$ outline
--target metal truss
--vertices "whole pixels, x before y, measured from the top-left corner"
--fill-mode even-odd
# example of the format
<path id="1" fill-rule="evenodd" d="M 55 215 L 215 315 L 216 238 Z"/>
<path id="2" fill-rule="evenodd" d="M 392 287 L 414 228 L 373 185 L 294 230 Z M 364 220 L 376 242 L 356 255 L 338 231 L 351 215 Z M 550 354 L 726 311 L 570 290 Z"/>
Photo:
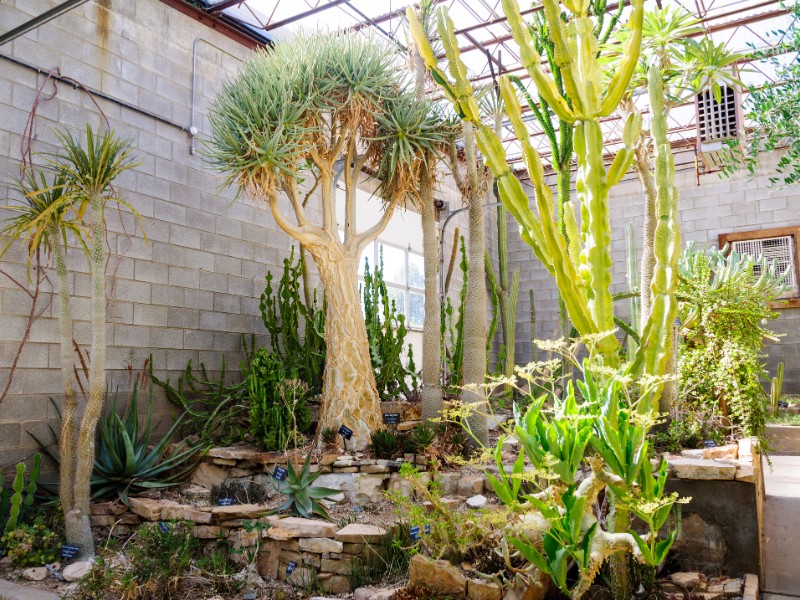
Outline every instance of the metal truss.
<path id="1" fill-rule="evenodd" d="M 236 21 L 253 31 L 264 32 L 279 39 L 290 35 L 299 28 L 310 30 L 322 28 L 352 33 L 373 30 L 393 41 L 402 52 L 406 43 L 404 16 L 407 6 L 415 3 L 411 0 L 223 0 L 215 2 L 200 2 L 208 14 Z M 432 0 L 437 4 L 447 7 L 456 27 L 456 34 L 463 57 L 475 85 L 490 85 L 497 71 L 518 75 L 524 81 L 529 77 L 520 63 L 519 52 L 502 11 L 500 0 Z M 710 36 L 716 43 L 724 42 L 729 49 L 744 53 L 754 48 L 765 49 L 779 44 L 782 38 L 773 32 L 789 29 L 790 11 L 777 0 L 645 0 L 661 6 L 681 6 L 701 20 L 704 35 Z M 671 110 L 669 138 L 675 149 L 695 147 L 696 119 L 694 106 L 691 102 Z M 744 58 L 738 65 L 744 81 L 758 86 L 774 84 L 774 75 L 762 64 Z M 608 153 L 613 152 L 620 143 L 623 124 L 619 117 L 612 116 L 603 121 Z M 547 140 L 533 119 L 526 119 L 532 141 L 546 163 L 550 152 Z M 510 164 L 521 162 L 520 146 L 508 127 L 504 141 Z M 646 95 L 636 99 L 637 108 L 647 114 Z M 542 9 L 541 5 L 528 5 L 522 15 L 529 15 Z M 607 11 L 616 11 L 620 5 L 610 2 Z M 630 0 L 618 0 L 628 5 Z"/>

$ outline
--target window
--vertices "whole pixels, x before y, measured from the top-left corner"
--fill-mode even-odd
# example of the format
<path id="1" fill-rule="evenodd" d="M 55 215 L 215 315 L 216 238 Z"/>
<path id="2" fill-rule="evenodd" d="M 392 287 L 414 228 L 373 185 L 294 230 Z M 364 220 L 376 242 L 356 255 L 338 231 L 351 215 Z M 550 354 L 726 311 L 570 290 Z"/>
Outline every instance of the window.
<path id="1" fill-rule="evenodd" d="M 365 258 L 369 263 L 371 269 L 379 263 L 382 251 L 384 277 L 390 299 L 395 302 L 398 312 L 404 314 L 406 318 L 406 327 L 410 329 L 422 329 L 424 322 L 424 260 L 422 255 L 399 247 L 380 242 L 374 242 L 365 248 L 362 254 L 359 269 L 359 278 L 363 277 Z"/>
<path id="2" fill-rule="evenodd" d="M 769 261 L 774 261 L 778 272 L 784 272 L 788 270 L 786 281 L 787 289 L 781 297 L 788 299 L 788 302 L 776 303 L 776 307 L 800 307 L 800 249 L 797 244 L 800 239 L 800 227 L 781 228 L 719 235 L 719 247 L 729 244 L 732 251 L 742 254 L 748 254 L 755 257 L 763 257 Z M 759 276 L 761 267 L 757 265 L 754 269 L 754 275 Z"/>

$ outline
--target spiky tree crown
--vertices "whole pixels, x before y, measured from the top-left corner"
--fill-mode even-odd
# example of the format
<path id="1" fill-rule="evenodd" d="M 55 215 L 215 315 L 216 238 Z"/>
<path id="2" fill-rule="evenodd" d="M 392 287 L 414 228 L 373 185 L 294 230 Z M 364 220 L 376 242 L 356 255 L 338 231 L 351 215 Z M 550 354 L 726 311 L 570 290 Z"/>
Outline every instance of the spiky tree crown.
<path id="1" fill-rule="evenodd" d="M 420 162 L 445 141 L 440 119 L 429 103 L 416 100 L 391 46 L 371 36 L 359 34 L 303 33 L 269 51 L 259 53 L 245 65 L 237 77 L 226 84 L 215 102 L 210 115 L 212 134 L 208 154 L 213 164 L 227 174 L 227 181 L 255 194 L 273 195 L 290 180 L 302 178 L 302 172 L 317 169 L 321 158 L 327 163 L 344 153 L 369 153 L 371 166 L 383 183 L 382 197 L 388 201 L 407 194 L 416 184 Z"/>

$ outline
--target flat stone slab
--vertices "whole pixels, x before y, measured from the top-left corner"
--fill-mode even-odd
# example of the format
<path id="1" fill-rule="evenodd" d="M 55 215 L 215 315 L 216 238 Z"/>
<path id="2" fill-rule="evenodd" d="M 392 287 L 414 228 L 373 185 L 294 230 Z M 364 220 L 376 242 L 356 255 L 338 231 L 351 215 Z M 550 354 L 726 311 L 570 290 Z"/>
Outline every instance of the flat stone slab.
<path id="1" fill-rule="evenodd" d="M 269 521 L 271 527 L 270 532 L 273 528 L 284 532 L 291 533 L 291 538 L 332 538 L 336 534 L 337 526 L 326 521 L 289 517 L 285 518 L 271 517 Z"/>
<path id="2" fill-rule="evenodd" d="M 219 506 L 211 508 L 211 513 L 216 521 L 227 521 L 237 519 L 249 519 L 261 517 L 267 515 L 271 509 L 267 506 L 252 504 L 243 504 L 241 505 Z"/>
<path id="3" fill-rule="evenodd" d="M 716 460 L 695 458 L 675 457 L 669 457 L 669 468 L 674 471 L 676 477 L 683 479 L 704 480 L 733 480 L 736 475 L 736 466 L 734 463 Z"/>
<path id="4" fill-rule="evenodd" d="M 335 533 L 335 539 L 342 542 L 357 543 L 372 543 L 381 541 L 386 534 L 386 530 L 377 526 L 354 523 L 352 523 L 339 530 Z"/>
<path id="5" fill-rule="evenodd" d="M 31 587 L 19 585 L 5 580 L 0 580 L 0 600 L 60 600 L 60 596 L 43 590 Z"/>

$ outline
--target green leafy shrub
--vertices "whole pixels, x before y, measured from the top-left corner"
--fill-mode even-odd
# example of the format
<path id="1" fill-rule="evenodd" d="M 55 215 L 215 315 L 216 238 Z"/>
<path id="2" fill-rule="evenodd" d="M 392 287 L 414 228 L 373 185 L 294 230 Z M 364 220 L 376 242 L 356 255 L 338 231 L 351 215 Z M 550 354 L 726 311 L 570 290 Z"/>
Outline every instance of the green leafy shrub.
<path id="1" fill-rule="evenodd" d="M 404 435 L 395 431 L 384 429 L 379 429 L 371 434 L 371 441 L 376 458 L 381 459 L 392 459 L 403 449 L 403 439 Z"/>
<path id="2" fill-rule="evenodd" d="M 413 358 L 413 350 L 411 345 L 404 351 L 405 338 L 407 333 L 405 325 L 405 315 L 398 313 L 395 301 L 390 298 L 383 274 L 383 261 L 382 253 L 380 263 L 373 273 L 370 271 L 369 262 L 365 259 L 364 282 L 362 292 L 365 320 L 370 349 L 370 354 L 378 391 L 382 400 L 392 400 L 402 394 L 407 396 L 419 385 Z M 407 365 L 402 364 L 405 354 Z"/>
<path id="3" fill-rule="evenodd" d="M 296 371 L 287 372 L 284 363 L 278 355 L 262 347 L 257 351 L 252 359 L 247 377 L 247 384 L 250 401 L 250 418 L 251 432 L 264 449 L 284 451 L 290 444 L 296 445 L 299 441 L 298 435 L 304 433 L 311 427 L 311 414 L 305 399 L 308 393 L 308 387 L 298 379 Z"/>
<path id="4" fill-rule="evenodd" d="M 111 544 L 101 549 L 92 570 L 80 581 L 74 597 L 78 600 L 115 600 L 121 598 L 129 600 L 173 600 L 221 595 L 232 598 L 242 589 L 243 581 L 232 576 L 242 568 L 231 559 L 230 550 L 224 540 L 204 546 L 193 535 L 194 524 L 189 522 L 143 524 L 125 543 L 125 556 L 123 560 Z"/>
<path id="5" fill-rule="evenodd" d="M 241 440 L 247 429 L 248 402 L 246 381 L 230 384 L 226 383 L 227 373 L 226 362 L 223 354 L 219 377 L 211 380 L 205 366 L 202 362 L 198 370 L 193 369 L 190 359 L 182 376 L 178 378 L 176 386 L 172 386 L 169 379 L 161 381 L 154 375 L 152 356 L 149 361 L 149 374 L 152 381 L 164 389 L 167 399 L 184 413 L 184 417 L 179 431 L 184 437 L 195 436 L 208 446 L 228 446 Z M 242 339 L 245 355 L 249 356 L 251 351 L 243 334 Z M 253 346 L 254 335 L 250 345 Z"/>
<path id="6" fill-rule="evenodd" d="M 97 499 L 117 496 L 126 504 L 130 495 L 134 495 L 181 484 L 194 469 L 201 453 L 201 445 L 190 446 L 183 443 L 172 446 L 173 440 L 181 424 L 182 418 L 178 418 L 172 426 L 156 444 L 151 446 L 152 434 L 152 397 L 148 398 L 147 413 L 143 428 L 140 429 L 138 406 L 138 385 L 134 384 L 129 402 L 121 417 L 117 411 L 117 391 L 113 396 L 108 414 L 101 418 L 99 425 L 100 437 L 97 447 L 92 481 L 93 497 Z"/>
<path id="7" fill-rule="evenodd" d="M 327 427 L 323 429 L 321 435 L 322 441 L 326 444 L 330 446 L 335 446 L 338 442 L 338 432 L 333 427 Z"/>
<path id="8" fill-rule="evenodd" d="M 742 435 L 764 436 L 767 397 L 760 381 L 768 376 L 762 361 L 765 338 L 776 341 L 778 336 L 762 326 L 763 322 L 776 318 L 778 314 L 770 309 L 769 303 L 778 299 L 784 288 L 785 274 L 778 273 L 775 264 L 762 259 L 714 248 L 707 251 L 697 249 L 690 243 L 684 251 L 679 264 L 679 288 L 681 328 L 683 346 L 679 352 L 678 371 L 680 394 L 686 405 L 710 409 L 729 420 Z"/>
<path id="9" fill-rule="evenodd" d="M 436 432 L 433 426 L 427 422 L 417 424 L 412 432 L 411 436 L 413 441 L 415 452 L 423 452 L 431 446 L 436 439 Z"/>
<path id="10" fill-rule="evenodd" d="M 22 462 L 16 464 L 16 473 L 10 489 L 5 487 L 5 482 L 2 474 L 0 471 L 0 533 L 7 534 L 13 532 L 18 525 L 30 522 L 37 486 L 37 482 L 40 471 L 41 459 L 41 453 L 34 454 L 32 470 L 27 482 L 25 480 L 26 465 Z"/>
<path id="11" fill-rule="evenodd" d="M 42 520 L 36 519 L 31 525 L 20 523 L 12 530 L 5 533 L 0 540 L 6 556 L 11 558 L 13 564 L 24 567 L 33 566 L 39 566 L 54 562 L 58 557 L 60 546 L 60 539 L 58 535 L 47 527 Z"/>
<path id="12" fill-rule="evenodd" d="M 297 377 L 308 383 L 311 394 L 318 395 L 322 390 L 322 379 L 326 355 L 325 328 L 325 301 L 320 305 L 317 300 L 317 292 L 305 288 L 307 284 L 303 275 L 306 269 L 304 254 L 301 251 L 295 263 L 295 248 L 293 246 L 289 258 L 285 259 L 283 273 L 275 289 L 272 284 L 274 278 L 271 272 L 267 274 L 265 291 L 261 294 L 260 307 L 263 322 L 269 334 L 272 351 L 281 362 L 286 372 L 295 372 Z"/>
<path id="13" fill-rule="evenodd" d="M 286 497 L 285 503 L 275 510 L 275 514 L 284 513 L 305 518 L 312 518 L 314 514 L 325 519 L 329 518 L 327 511 L 319 501 L 339 493 L 339 490 L 312 485 L 321 474 L 320 470 L 314 473 L 310 472 L 310 453 L 306 458 L 300 471 L 296 471 L 290 462 L 287 466 L 287 477 L 280 481 L 273 478 L 273 485 L 277 491 Z"/>

